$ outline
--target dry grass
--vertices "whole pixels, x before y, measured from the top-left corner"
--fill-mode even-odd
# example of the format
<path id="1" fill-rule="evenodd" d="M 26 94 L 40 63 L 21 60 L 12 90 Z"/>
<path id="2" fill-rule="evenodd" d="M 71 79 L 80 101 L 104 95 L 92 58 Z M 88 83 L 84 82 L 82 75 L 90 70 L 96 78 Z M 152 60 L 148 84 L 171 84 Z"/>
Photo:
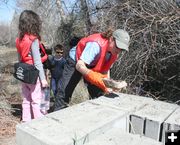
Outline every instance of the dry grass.
<path id="1" fill-rule="evenodd" d="M 16 129 L 15 128 L 16 124 L 20 122 L 20 115 L 16 113 L 21 111 L 17 109 L 19 108 L 14 107 L 15 105 L 13 104 L 21 104 L 21 98 L 19 94 L 19 85 L 17 81 L 13 78 L 12 73 L 12 63 L 17 60 L 16 48 L 0 48 L 0 144 L 5 145 L 13 145 L 15 144 L 15 140 L 14 138 Z"/>
<path id="2" fill-rule="evenodd" d="M 11 115 L 5 115 L 5 112 L 4 114 L 3 110 L 0 109 L 0 127 L 1 125 L 0 130 L 0 138 L 4 138 L 3 137 L 5 138 L 14 136 L 16 131 L 15 126 L 16 128 L 17 123 L 19 123 L 19 119 Z"/>

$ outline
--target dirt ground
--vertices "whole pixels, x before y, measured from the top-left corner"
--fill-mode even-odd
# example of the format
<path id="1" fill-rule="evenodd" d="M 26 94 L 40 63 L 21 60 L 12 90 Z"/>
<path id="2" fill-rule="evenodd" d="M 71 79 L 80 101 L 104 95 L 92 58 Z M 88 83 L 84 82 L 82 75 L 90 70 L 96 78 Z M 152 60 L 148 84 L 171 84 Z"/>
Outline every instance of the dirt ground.
<path id="1" fill-rule="evenodd" d="M 16 130 L 15 128 L 18 123 L 20 123 L 21 113 L 21 99 L 20 95 L 16 94 L 5 94 L 7 95 L 3 97 L 1 94 L 1 98 L 0 103 L 1 101 L 0 110 L 0 145 L 15 145 L 15 134 Z"/>
<path id="2" fill-rule="evenodd" d="M 15 131 L 16 133 L 15 127 L 19 122 L 20 124 L 21 110 L 20 106 L 21 102 L 21 98 L 19 94 L 19 83 L 13 78 L 12 73 L 12 65 L 17 59 L 16 53 L 16 49 L 14 48 L 11 49 L 7 48 L 0 48 L 0 145 L 15 145 Z"/>

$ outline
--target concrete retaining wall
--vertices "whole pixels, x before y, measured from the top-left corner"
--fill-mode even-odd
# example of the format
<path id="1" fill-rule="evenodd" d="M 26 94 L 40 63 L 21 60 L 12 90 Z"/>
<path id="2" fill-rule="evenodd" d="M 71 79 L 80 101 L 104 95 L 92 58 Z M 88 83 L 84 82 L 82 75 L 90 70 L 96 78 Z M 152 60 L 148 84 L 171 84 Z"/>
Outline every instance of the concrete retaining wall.
<path id="1" fill-rule="evenodd" d="M 125 145 L 129 144 L 134 145 L 139 145 L 137 144 L 146 145 L 158 145 L 163 143 L 158 141 L 161 141 L 163 137 L 163 131 L 169 126 L 176 126 L 179 128 L 180 124 L 179 117 L 179 105 L 171 104 L 159 101 L 155 101 L 150 98 L 137 96 L 133 95 L 124 94 L 118 93 L 120 94 L 112 94 L 109 96 L 110 98 L 103 96 L 93 100 L 89 100 L 85 102 L 73 106 L 47 115 L 42 118 L 37 119 L 30 122 L 17 125 L 16 140 L 17 138 L 17 145 L 84 145 L 82 144 L 89 145 L 119 145 L 117 144 Z"/>

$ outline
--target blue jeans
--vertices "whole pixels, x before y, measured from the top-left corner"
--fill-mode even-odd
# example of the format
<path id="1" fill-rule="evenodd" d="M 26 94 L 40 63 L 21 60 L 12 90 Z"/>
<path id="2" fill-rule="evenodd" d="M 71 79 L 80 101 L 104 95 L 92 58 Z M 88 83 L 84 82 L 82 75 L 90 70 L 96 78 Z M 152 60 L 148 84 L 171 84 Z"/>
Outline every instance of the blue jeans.
<path id="1" fill-rule="evenodd" d="M 59 90 L 62 86 L 62 84 L 61 79 L 57 80 L 53 78 L 51 78 L 51 88 L 53 92 L 53 95 L 56 96 L 57 94 L 58 88 Z"/>

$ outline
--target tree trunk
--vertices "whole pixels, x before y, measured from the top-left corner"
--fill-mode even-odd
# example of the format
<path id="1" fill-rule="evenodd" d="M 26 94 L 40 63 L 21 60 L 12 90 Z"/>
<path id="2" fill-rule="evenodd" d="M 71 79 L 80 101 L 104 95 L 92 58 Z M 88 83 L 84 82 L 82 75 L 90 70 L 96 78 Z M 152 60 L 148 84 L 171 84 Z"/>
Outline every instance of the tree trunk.
<path id="1" fill-rule="evenodd" d="M 65 15 L 64 11 L 62 7 L 62 1 L 60 0 L 56 0 L 56 2 L 58 9 L 61 19 L 61 22 L 64 23 L 65 21 L 66 16 Z"/>
<path id="2" fill-rule="evenodd" d="M 85 22 L 86 32 L 84 32 L 88 35 L 89 35 L 91 30 L 92 24 L 90 20 L 90 16 L 87 4 L 86 0 L 80 0 L 81 2 L 81 10 L 83 14 L 83 17 Z"/>

